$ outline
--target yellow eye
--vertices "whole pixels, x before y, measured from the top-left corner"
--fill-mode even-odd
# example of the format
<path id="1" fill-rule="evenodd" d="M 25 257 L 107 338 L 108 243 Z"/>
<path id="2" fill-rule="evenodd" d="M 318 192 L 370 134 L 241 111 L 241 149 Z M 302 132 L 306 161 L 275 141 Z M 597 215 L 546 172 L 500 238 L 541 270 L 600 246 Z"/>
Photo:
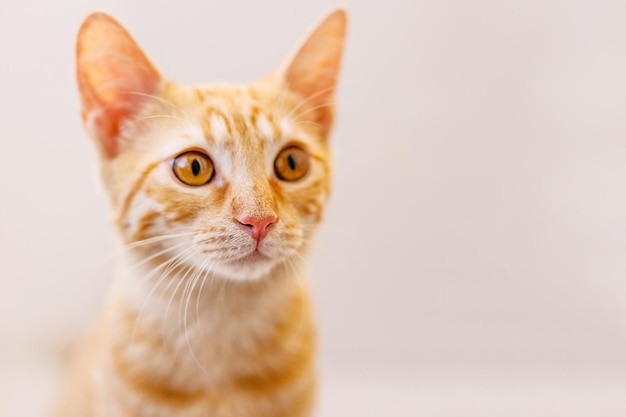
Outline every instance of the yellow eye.
<path id="1" fill-rule="evenodd" d="M 290 146 L 283 149 L 278 155 L 275 160 L 274 165 L 275 172 L 278 178 L 285 181 L 295 181 L 304 177 L 309 170 L 310 158 L 308 154 L 302 148 L 295 146 Z"/>
<path id="2" fill-rule="evenodd" d="M 185 184 L 192 186 L 200 186 L 206 184 L 212 179 L 214 172 L 214 168 L 211 159 L 204 153 L 196 151 L 189 151 L 178 156 L 173 160 L 172 165 L 173 172 L 179 180 Z"/>

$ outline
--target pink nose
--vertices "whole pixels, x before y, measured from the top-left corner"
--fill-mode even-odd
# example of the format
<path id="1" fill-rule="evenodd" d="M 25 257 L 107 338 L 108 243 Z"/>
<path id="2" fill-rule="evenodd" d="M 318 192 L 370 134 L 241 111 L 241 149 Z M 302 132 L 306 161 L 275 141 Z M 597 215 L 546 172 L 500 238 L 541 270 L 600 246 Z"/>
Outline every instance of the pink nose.
<path id="1" fill-rule="evenodd" d="M 276 216 L 271 215 L 269 216 L 256 217 L 252 216 L 244 216 L 235 220 L 247 229 L 248 229 L 253 239 L 259 241 L 264 238 L 267 233 L 267 230 L 269 226 L 277 221 Z"/>

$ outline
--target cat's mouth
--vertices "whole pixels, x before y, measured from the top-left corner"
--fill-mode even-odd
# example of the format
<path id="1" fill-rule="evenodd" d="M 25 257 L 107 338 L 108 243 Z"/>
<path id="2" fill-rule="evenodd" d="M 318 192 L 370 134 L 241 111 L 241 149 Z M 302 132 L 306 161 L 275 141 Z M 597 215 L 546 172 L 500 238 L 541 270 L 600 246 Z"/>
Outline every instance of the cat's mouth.
<path id="1" fill-rule="evenodd" d="M 233 279 L 250 280 L 250 279 L 254 280 L 259 279 L 266 275 L 273 267 L 276 263 L 276 259 L 260 251 L 255 248 L 255 249 L 237 258 L 222 263 L 218 269 L 225 277 Z"/>

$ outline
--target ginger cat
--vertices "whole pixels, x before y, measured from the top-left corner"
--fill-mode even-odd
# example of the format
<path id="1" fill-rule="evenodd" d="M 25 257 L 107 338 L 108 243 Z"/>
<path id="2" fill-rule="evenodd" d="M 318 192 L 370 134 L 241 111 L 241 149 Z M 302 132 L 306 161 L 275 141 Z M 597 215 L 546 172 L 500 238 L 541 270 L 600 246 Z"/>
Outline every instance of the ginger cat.
<path id="1" fill-rule="evenodd" d="M 99 150 L 102 177 L 123 249 L 113 284 L 100 317 L 78 355 L 56 415 L 66 417 L 283 417 L 311 416 L 314 397 L 314 327 L 307 293 L 302 281 L 302 266 L 314 231 L 321 218 L 330 188 L 329 134 L 333 120 L 333 100 L 346 30 L 346 12 L 337 9 L 322 21 L 284 67 L 271 76 L 248 85 L 180 86 L 162 76 L 123 27 L 106 13 L 90 14 L 80 29 L 77 42 L 77 76 L 85 126 Z"/>

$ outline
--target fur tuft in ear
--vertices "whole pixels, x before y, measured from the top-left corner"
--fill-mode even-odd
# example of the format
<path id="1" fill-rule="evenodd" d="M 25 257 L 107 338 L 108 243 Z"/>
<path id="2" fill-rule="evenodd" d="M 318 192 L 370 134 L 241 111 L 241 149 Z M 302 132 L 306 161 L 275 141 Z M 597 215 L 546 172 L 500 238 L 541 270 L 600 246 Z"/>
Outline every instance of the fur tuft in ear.
<path id="1" fill-rule="evenodd" d="M 76 47 L 77 65 L 77 78 L 82 104 L 82 116 L 88 130 L 97 140 L 104 155 L 110 158 L 115 157 L 118 151 L 120 129 L 124 122 L 132 117 L 140 109 L 146 94 L 154 94 L 162 84 L 162 77 L 126 30 L 112 17 L 103 13 L 93 13 L 86 19 L 79 30 Z"/>
<path id="2" fill-rule="evenodd" d="M 314 113 L 316 123 L 329 130 L 332 124 L 334 110 L 333 108 L 334 92 L 339 72 L 347 25 L 347 19 L 346 12 L 342 9 L 338 9 L 329 14 L 313 31 L 299 49 L 288 65 L 283 75 L 283 79 L 290 90 L 300 96 Z"/>

